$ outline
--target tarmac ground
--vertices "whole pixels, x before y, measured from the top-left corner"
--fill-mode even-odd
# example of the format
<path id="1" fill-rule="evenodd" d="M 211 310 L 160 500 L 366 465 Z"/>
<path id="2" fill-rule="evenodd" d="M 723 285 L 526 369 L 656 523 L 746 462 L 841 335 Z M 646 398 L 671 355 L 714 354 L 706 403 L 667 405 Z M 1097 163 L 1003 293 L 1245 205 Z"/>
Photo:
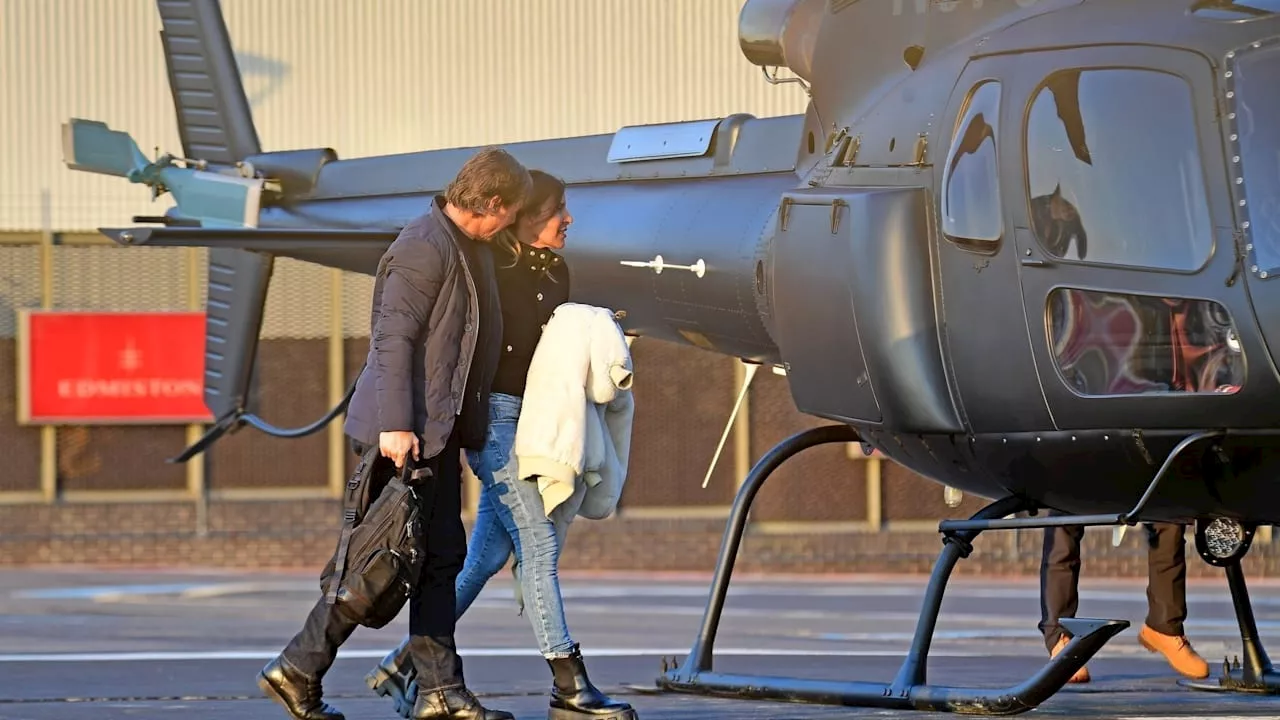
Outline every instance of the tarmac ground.
<path id="1" fill-rule="evenodd" d="M 250 573 L 57 568 L 0 571 L 0 720 L 206 719 L 287 720 L 284 710 L 262 696 L 255 683 L 257 671 L 286 644 L 319 594 L 316 573 Z M 717 641 L 716 671 L 884 682 L 892 679 L 911 640 L 926 579 L 914 577 L 735 578 Z M 606 692 L 627 697 L 643 720 L 694 718 L 939 718 L 953 715 L 713 698 L 652 692 L 663 661 L 685 656 L 702 620 L 709 577 L 567 575 L 562 581 L 570 627 L 585 654 L 592 679 Z M 1128 620 L 1132 625 L 1108 643 L 1090 665 L 1093 683 L 1068 687 L 1025 716 L 1125 719 L 1280 717 L 1280 696 L 1196 692 L 1179 686 L 1171 667 L 1135 642 L 1147 606 L 1142 580 L 1082 581 L 1080 616 Z M 930 655 L 929 682 L 954 686 L 1007 687 L 1026 679 L 1048 660 L 1038 629 L 1037 580 L 956 578 L 949 587 Z M 499 575 L 458 625 L 458 640 L 469 685 L 488 706 L 509 710 L 521 718 L 546 718 L 549 670 L 537 652 L 528 618 L 517 615 L 508 578 Z M 404 635 L 408 620 L 403 616 L 382 630 L 358 629 L 325 679 L 326 698 L 353 720 L 396 717 L 389 702 L 367 690 L 363 676 Z M 1240 654 L 1240 641 L 1225 581 L 1189 581 L 1187 633 L 1218 676 L 1224 657 Z M 1249 579 L 1262 640 L 1280 642 L 1280 583 Z"/>

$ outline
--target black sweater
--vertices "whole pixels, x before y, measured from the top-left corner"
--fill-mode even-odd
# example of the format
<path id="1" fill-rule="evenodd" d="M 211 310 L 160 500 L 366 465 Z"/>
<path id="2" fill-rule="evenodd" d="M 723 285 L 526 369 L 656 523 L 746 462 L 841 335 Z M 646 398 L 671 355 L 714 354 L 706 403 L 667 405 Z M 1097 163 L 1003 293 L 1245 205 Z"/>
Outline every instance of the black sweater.
<path id="1" fill-rule="evenodd" d="M 563 258 L 551 250 L 522 245 L 520 259 L 512 266 L 512 254 L 494 244 L 491 249 L 500 298 L 503 326 L 502 347 L 491 391 L 519 397 L 523 395 L 528 369 L 543 328 L 557 306 L 568 301 L 570 286 L 569 272 Z"/>

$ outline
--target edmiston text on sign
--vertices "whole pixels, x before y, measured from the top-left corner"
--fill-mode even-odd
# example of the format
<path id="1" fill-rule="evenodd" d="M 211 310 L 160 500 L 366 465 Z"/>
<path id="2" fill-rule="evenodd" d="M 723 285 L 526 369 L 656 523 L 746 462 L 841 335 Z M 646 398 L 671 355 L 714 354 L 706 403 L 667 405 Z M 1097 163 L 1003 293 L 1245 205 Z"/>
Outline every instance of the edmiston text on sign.
<path id="1" fill-rule="evenodd" d="M 205 314 L 197 312 L 98 312 L 22 310 L 19 316 L 20 358 L 18 422 L 35 424 L 188 423 L 212 420 L 203 400 Z"/>

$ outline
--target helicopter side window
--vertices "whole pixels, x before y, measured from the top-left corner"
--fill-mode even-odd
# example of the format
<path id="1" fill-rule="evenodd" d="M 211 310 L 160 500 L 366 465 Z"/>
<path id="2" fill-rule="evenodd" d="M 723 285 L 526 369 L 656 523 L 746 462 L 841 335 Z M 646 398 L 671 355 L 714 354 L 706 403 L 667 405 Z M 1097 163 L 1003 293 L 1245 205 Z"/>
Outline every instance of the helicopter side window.
<path id="1" fill-rule="evenodd" d="M 958 116 L 942 177 L 942 230 L 949 240 L 971 249 L 990 250 L 1001 239 L 1003 223 L 999 188 L 996 144 L 1000 99 L 1000 84 L 987 79 L 974 86 Z"/>
<path id="2" fill-rule="evenodd" d="M 1257 44 L 1236 53 L 1227 70 L 1234 76 L 1228 84 L 1228 96 L 1232 105 L 1227 116 L 1230 130 L 1232 176 L 1237 195 L 1236 200 L 1239 226 L 1246 232 L 1247 242 L 1253 253 L 1253 270 L 1262 278 L 1276 275 L 1280 265 L 1280 142 L 1275 134 L 1280 121 L 1280 99 L 1275 91 L 1280 85 L 1280 43 L 1274 41 Z"/>
<path id="3" fill-rule="evenodd" d="M 1236 394 L 1245 379 L 1245 366 L 1241 346 L 1230 313 L 1220 304 L 1211 300 L 1141 295 L 1057 287 L 1048 297 L 1049 339 L 1063 381 L 1077 393 L 1088 396 L 1185 393 Z"/>
<path id="4" fill-rule="evenodd" d="M 1191 6 L 1190 11 L 1193 17 L 1209 20 L 1229 22 L 1245 22 L 1262 19 L 1268 19 L 1280 12 L 1280 0 L 1197 0 Z"/>
<path id="5" fill-rule="evenodd" d="M 1056 258 L 1094 263 L 1194 272 L 1209 259 L 1213 241 L 1190 88 L 1180 76 L 1157 71 L 1123 68 L 1089 70 L 1073 69 L 1052 73 L 1036 93 L 1028 113 L 1025 142 L 1029 210 L 1032 229 L 1043 249 Z"/>

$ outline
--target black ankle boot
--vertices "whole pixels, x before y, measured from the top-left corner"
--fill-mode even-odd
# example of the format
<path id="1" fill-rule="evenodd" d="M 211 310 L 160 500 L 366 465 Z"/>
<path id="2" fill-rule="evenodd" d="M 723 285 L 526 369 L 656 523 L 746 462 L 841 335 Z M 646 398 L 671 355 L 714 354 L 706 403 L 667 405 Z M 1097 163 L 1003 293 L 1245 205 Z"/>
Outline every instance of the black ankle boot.
<path id="1" fill-rule="evenodd" d="M 636 713 L 628 703 L 613 700 L 599 691 L 588 678 L 579 646 L 575 644 L 569 657 L 546 659 L 553 673 L 554 683 L 550 703 L 549 720 L 581 720 L 581 716 L 590 716 L 598 720 L 636 720 Z"/>
<path id="2" fill-rule="evenodd" d="M 514 716 L 507 712 L 485 708 L 471 692 L 463 686 L 419 692 L 410 719 L 416 720 L 514 720 Z"/>
<path id="3" fill-rule="evenodd" d="M 319 679 L 310 677 L 294 666 L 281 656 L 269 663 L 259 674 L 258 685 L 267 696 L 283 706 L 295 720 L 345 720 L 345 715 L 322 701 L 322 687 Z"/>
<path id="4" fill-rule="evenodd" d="M 406 636 L 400 645 L 385 657 L 376 668 L 366 675 L 366 684 L 380 696 L 389 697 L 394 703 L 396 712 L 403 718 L 409 718 L 416 700 L 417 688 L 415 681 L 417 673 L 409 651 L 409 636 Z"/>

